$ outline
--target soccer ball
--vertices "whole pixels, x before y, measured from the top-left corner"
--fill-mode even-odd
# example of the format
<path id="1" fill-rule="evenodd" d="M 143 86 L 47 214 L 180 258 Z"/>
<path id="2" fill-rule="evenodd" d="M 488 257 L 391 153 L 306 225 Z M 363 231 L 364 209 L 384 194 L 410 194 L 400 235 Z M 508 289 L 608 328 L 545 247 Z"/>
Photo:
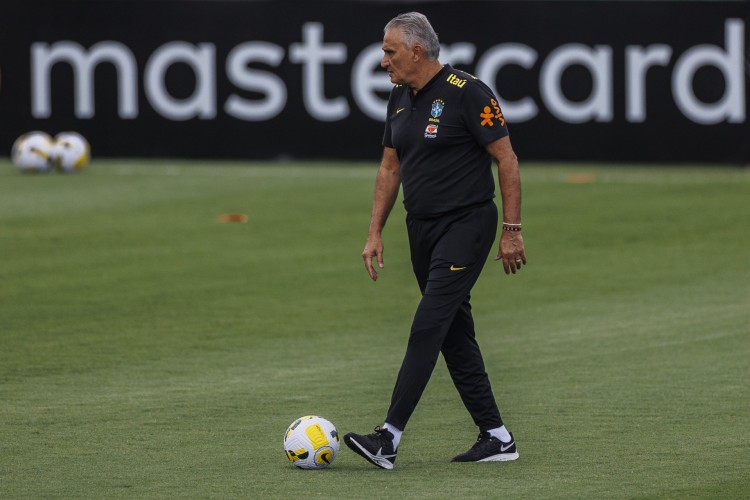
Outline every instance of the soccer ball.
<path id="1" fill-rule="evenodd" d="M 284 448 L 288 458 L 294 466 L 303 469 L 320 469 L 329 466 L 338 454 L 340 444 L 337 430 L 331 422 L 319 416 L 305 416 L 293 421 L 284 434 Z"/>
<path id="2" fill-rule="evenodd" d="M 90 157 L 90 146 L 86 139 L 78 133 L 69 131 L 60 133 L 55 136 L 50 157 L 50 161 L 58 171 L 65 173 L 78 171 L 88 164 Z"/>
<path id="3" fill-rule="evenodd" d="M 33 131 L 21 135 L 13 144 L 11 155 L 12 160 L 19 170 L 25 173 L 35 173 L 46 172 L 50 167 L 50 155 L 53 144 L 53 140 L 48 133 L 38 131 Z"/>

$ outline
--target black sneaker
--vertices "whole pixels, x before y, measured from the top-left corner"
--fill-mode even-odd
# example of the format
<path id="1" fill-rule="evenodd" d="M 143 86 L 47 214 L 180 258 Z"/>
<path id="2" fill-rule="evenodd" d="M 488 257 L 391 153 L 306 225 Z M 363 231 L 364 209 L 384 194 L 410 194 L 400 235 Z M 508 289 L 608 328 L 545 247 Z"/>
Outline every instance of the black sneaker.
<path id="1" fill-rule="evenodd" d="M 481 432 L 475 444 L 468 451 L 453 458 L 452 462 L 480 462 L 503 461 L 511 461 L 519 458 L 515 442 L 511 433 L 511 442 L 505 443 L 494 437 L 488 432 Z"/>
<path id="2" fill-rule="evenodd" d="M 348 447 L 378 467 L 385 469 L 392 469 L 396 458 L 396 452 L 393 447 L 393 441 L 394 437 L 392 433 L 385 428 L 376 427 L 374 433 L 366 435 L 361 435 L 353 433 L 347 433 L 344 437 L 344 441 Z"/>

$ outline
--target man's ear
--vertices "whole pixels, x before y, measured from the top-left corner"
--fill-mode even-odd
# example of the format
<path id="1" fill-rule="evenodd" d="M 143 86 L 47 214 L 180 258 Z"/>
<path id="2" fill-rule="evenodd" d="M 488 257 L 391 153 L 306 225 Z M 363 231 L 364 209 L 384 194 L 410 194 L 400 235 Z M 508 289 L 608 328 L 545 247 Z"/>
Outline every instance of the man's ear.
<path id="1" fill-rule="evenodd" d="M 415 45 L 412 50 L 412 56 L 413 62 L 417 62 L 418 61 L 424 56 L 424 50 L 422 46 L 420 45 Z"/>

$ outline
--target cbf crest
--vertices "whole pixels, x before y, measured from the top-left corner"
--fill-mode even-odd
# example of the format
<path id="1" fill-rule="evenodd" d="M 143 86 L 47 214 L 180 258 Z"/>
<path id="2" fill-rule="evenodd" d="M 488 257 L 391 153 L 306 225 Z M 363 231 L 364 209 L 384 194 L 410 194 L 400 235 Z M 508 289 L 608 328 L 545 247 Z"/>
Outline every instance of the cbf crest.
<path id="1" fill-rule="evenodd" d="M 443 111 L 445 104 L 443 100 L 441 99 L 437 99 L 432 103 L 431 112 L 431 116 L 434 118 L 439 118 L 441 115 Z"/>

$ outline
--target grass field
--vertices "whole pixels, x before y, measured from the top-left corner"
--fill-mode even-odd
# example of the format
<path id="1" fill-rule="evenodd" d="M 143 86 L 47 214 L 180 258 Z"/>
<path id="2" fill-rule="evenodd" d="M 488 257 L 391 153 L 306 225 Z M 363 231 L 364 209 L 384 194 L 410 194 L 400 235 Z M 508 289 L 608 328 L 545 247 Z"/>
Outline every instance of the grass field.
<path id="1" fill-rule="evenodd" d="M 300 415 L 319 414 L 331 419 L 341 432 L 365 432 L 382 423 L 419 295 L 408 261 L 402 206 L 397 206 L 385 231 L 386 265 L 377 284 L 367 278 L 361 259 L 369 216 L 376 164 L 285 164 L 99 160 L 80 175 L 22 176 L 8 162 L 0 163 L 0 498 L 674 498 L 749 498 L 750 489 L 750 171 L 710 167 L 523 165 L 525 240 L 530 263 L 519 275 L 506 277 L 498 263 L 489 263 L 472 294 L 478 335 L 504 418 L 518 441 L 520 460 L 503 464 L 451 464 L 449 458 L 470 446 L 477 435 L 441 360 L 402 441 L 394 471 L 377 470 L 343 447 L 331 468 L 313 472 L 293 469 L 281 448 L 282 433 Z M 216 217 L 225 213 L 247 213 L 247 223 L 219 224 Z"/>

